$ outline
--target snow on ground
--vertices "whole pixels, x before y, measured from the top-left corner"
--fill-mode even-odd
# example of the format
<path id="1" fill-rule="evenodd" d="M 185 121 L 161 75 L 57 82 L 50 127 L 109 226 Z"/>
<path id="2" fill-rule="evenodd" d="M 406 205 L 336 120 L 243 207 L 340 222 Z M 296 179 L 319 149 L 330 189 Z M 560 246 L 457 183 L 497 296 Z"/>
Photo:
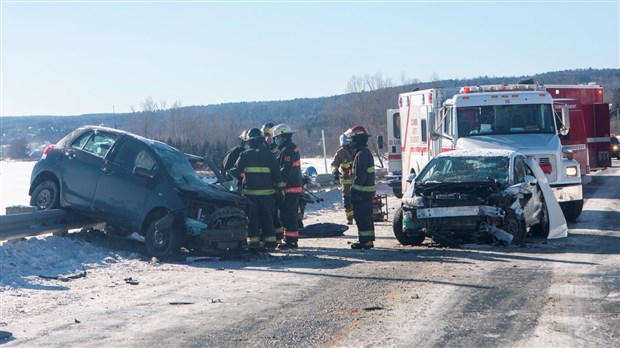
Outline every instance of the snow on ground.
<path id="1" fill-rule="evenodd" d="M 39 276 L 49 277 L 74 275 L 96 268 L 106 267 L 126 259 L 138 259 L 142 257 L 138 252 L 119 250 L 112 252 L 104 246 L 87 242 L 89 238 L 78 238 L 71 235 L 67 236 L 48 235 L 6 242 L 0 242 L 0 294 L 4 291 L 12 289 L 48 289 L 47 281 Z M 6 207 L 17 205 L 29 205 L 29 197 L 28 192 L 31 172 L 35 162 L 7 161 L 0 161 L 0 208 L 3 215 L 6 211 Z M 322 198 L 323 202 L 307 204 L 305 223 L 310 224 L 320 222 L 321 212 L 328 210 L 333 211 L 341 206 L 341 191 L 338 187 L 320 192 L 315 192 L 316 198 Z M 303 159 L 302 166 L 315 166 L 318 173 L 325 173 L 324 159 Z"/>

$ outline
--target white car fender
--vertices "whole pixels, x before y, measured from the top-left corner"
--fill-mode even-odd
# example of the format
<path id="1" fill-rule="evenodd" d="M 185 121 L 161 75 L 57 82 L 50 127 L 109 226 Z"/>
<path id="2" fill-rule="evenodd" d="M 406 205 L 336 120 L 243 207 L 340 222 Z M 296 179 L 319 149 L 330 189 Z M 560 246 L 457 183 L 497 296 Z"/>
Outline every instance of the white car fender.
<path id="1" fill-rule="evenodd" d="M 531 157 L 527 157 L 526 162 L 533 171 L 544 198 L 545 204 L 546 204 L 549 217 L 549 230 L 548 239 L 564 238 L 568 236 L 568 230 L 566 221 L 562 211 L 549 185 L 546 177 L 535 160 Z"/>

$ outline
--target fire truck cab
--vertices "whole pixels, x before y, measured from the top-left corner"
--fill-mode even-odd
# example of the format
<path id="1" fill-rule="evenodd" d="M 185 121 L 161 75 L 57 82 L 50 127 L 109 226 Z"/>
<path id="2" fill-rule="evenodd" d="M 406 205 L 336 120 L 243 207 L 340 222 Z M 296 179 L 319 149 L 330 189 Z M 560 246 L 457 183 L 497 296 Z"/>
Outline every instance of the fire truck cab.
<path id="1" fill-rule="evenodd" d="M 582 186 L 578 162 L 571 158 L 572 153 L 564 153 L 558 134 L 567 134 L 568 123 L 569 107 L 562 107 L 562 119 L 554 110 L 554 102 L 550 93 L 537 85 L 515 85 L 480 86 L 464 87 L 450 98 L 446 98 L 446 93 L 443 87 L 399 94 L 399 107 L 402 125 L 401 130 L 402 171 L 404 176 L 417 174 L 434 157 L 439 153 L 456 149 L 509 149 L 516 150 L 535 159 L 543 171 L 567 220 L 574 220 L 580 215 L 583 205 Z M 402 181 L 402 192 L 407 192 L 412 176 Z"/>

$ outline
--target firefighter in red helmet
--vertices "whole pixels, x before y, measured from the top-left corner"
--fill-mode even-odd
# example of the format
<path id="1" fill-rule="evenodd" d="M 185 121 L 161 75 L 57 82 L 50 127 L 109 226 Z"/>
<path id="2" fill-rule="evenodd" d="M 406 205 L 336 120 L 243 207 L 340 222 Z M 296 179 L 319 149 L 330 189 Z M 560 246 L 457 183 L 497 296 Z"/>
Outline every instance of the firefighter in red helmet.
<path id="1" fill-rule="evenodd" d="M 375 171 L 374 158 L 367 146 L 367 142 L 370 135 L 364 127 L 360 126 L 354 126 L 344 133 L 350 138 L 355 151 L 355 155 L 352 166 L 352 176 L 351 199 L 356 224 L 358 228 L 358 241 L 351 244 L 351 248 L 356 249 L 369 249 L 374 247 L 375 234 L 374 225 L 372 218 L 373 209 L 373 205 L 372 201 L 375 195 Z"/>

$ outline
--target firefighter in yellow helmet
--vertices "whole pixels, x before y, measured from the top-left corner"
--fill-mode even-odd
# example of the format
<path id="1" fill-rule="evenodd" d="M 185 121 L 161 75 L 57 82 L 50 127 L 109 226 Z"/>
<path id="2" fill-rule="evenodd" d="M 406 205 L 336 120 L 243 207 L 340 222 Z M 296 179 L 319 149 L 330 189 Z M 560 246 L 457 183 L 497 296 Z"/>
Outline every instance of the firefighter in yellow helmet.
<path id="1" fill-rule="evenodd" d="M 342 191 L 343 201 L 347 223 L 348 225 L 352 225 L 354 216 L 353 210 L 351 202 L 352 168 L 355 152 L 355 150 L 351 143 L 351 139 L 343 133 L 340 138 L 340 147 L 334 156 L 331 166 L 332 172 L 335 181 L 339 181 L 342 186 Z"/>
<path id="2" fill-rule="evenodd" d="M 298 247 L 298 240 L 299 236 L 297 215 L 298 211 L 300 197 L 302 193 L 302 182 L 300 152 L 296 145 L 292 141 L 293 130 L 286 124 L 280 124 L 273 128 L 273 133 L 274 141 L 278 147 L 279 151 L 277 157 L 280 165 L 280 169 L 285 185 L 285 195 L 282 203 L 280 206 L 280 219 L 284 227 L 284 242 L 277 247 L 280 249 L 294 249 Z"/>
<path id="3" fill-rule="evenodd" d="M 375 234 L 374 227 L 374 223 L 372 219 L 373 207 L 372 201 L 375 195 L 375 171 L 374 158 L 367 146 L 367 142 L 370 135 L 364 127 L 360 126 L 354 126 L 344 133 L 351 138 L 351 142 L 355 150 L 355 155 L 352 167 L 352 176 L 351 199 L 353 207 L 355 221 L 358 228 L 358 241 L 351 244 L 351 248 L 356 249 L 369 249 L 374 247 Z"/>
<path id="4" fill-rule="evenodd" d="M 261 128 L 262 133 L 264 138 L 264 144 L 266 148 L 276 156 L 279 152 L 278 147 L 275 143 L 273 137 L 273 130 L 276 126 L 271 122 L 266 122 Z M 282 202 L 282 197 L 278 193 L 275 197 L 276 202 L 276 206 L 273 213 L 273 223 L 275 227 L 277 241 L 279 245 L 283 242 L 284 232 L 284 228 L 280 219 L 279 207 Z"/>

